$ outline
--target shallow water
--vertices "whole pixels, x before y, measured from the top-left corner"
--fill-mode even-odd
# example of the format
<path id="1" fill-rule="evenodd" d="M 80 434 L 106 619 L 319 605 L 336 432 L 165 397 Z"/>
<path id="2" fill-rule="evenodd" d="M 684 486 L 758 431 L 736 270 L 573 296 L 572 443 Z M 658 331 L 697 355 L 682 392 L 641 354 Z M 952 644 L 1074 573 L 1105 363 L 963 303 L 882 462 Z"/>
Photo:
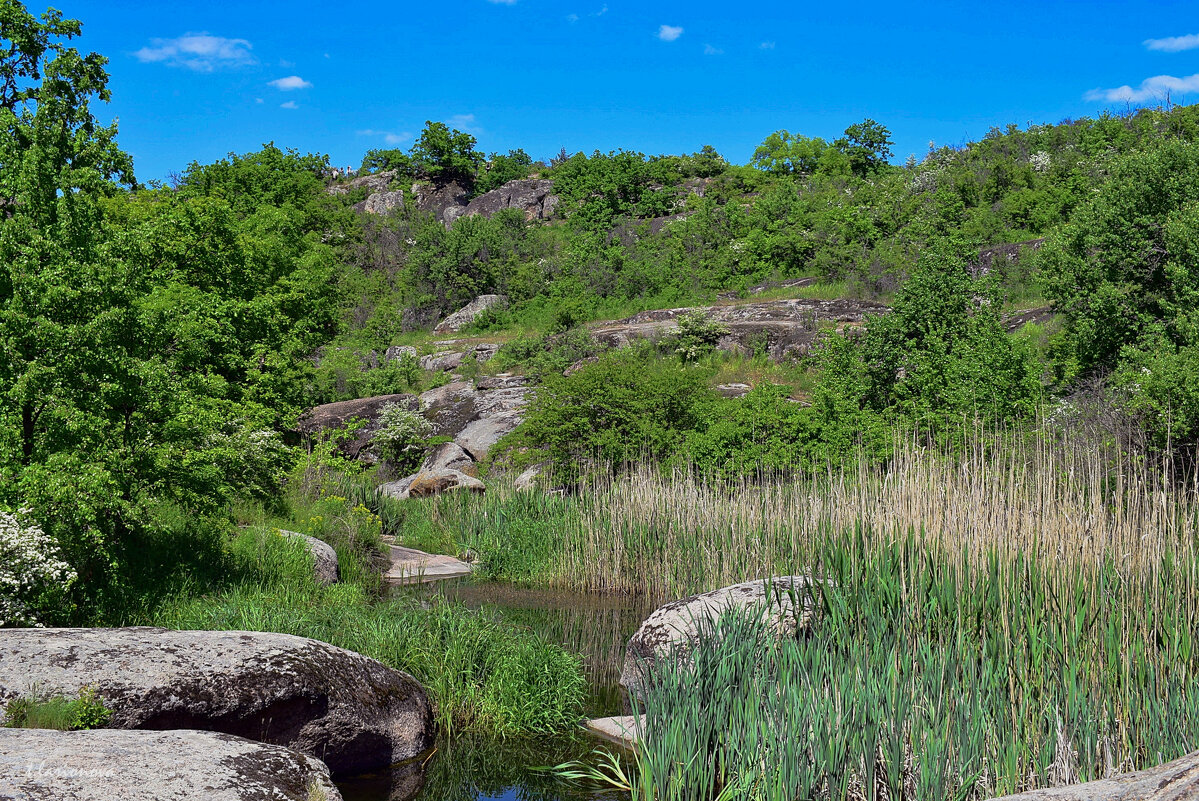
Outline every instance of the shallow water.
<path id="1" fill-rule="evenodd" d="M 346 801 L 482 801 L 486 799 L 521 801 L 586 801 L 617 797 L 611 793 L 585 792 L 532 769 L 583 757 L 602 743 L 581 733 L 577 736 L 494 739 L 468 738 L 439 744 L 433 753 L 389 770 L 338 782 Z M 583 654 L 590 691 L 584 712 L 589 718 L 623 714 L 625 704 L 618 683 L 626 641 L 658 604 L 644 598 L 523 588 L 496 582 L 472 582 L 468 579 L 439 582 L 396 590 L 431 600 L 441 597 L 530 629 L 572 651 Z"/>

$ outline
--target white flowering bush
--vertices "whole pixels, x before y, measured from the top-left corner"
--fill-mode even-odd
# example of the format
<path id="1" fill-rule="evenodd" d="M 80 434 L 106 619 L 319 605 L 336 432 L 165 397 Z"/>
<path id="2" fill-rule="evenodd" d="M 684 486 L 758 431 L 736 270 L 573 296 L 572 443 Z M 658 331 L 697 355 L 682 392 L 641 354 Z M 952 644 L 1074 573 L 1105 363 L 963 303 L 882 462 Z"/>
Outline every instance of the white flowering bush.
<path id="1" fill-rule="evenodd" d="M 1030 155 L 1028 160 L 1033 169 L 1037 172 L 1043 173 L 1050 169 L 1052 162 L 1050 154 L 1045 151 L 1036 151 Z"/>
<path id="2" fill-rule="evenodd" d="M 427 446 L 427 439 L 433 432 L 433 425 L 417 412 L 413 411 L 394 403 L 387 403 L 380 410 L 377 422 L 378 427 L 372 437 L 372 443 L 380 456 L 399 469 L 414 467 L 421 459 Z"/>
<path id="3" fill-rule="evenodd" d="M 37 601 L 53 590 L 63 590 L 77 579 L 74 570 L 66 563 L 56 542 L 28 517 L 28 510 L 23 509 L 14 514 L 0 511 L 0 627 L 40 626 L 36 610 Z"/>

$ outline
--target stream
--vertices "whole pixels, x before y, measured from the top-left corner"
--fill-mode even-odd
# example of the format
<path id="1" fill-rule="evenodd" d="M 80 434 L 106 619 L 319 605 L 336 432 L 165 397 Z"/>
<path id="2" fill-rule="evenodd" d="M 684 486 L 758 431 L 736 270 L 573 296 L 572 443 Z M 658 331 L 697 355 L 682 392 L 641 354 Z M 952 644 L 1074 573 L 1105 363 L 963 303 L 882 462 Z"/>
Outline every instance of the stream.
<path id="1" fill-rule="evenodd" d="M 532 769 L 585 757 L 595 748 L 605 744 L 580 731 L 578 736 L 491 738 L 461 738 L 440 742 L 434 753 L 384 771 L 337 782 L 345 801 L 481 801 L 485 799 L 520 801 L 594 801 L 619 794 L 584 791 Z M 395 589 L 425 597 L 439 596 L 539 633 L 548 640 L 584 656 L 589 692 L 583 713 L 589 718 L 623 714 L 624 704 L 618 683 L 626 641 L 659 604 L 648 599 L 602 594 L 520 588 L 501 583 L 461 579 Z"/>

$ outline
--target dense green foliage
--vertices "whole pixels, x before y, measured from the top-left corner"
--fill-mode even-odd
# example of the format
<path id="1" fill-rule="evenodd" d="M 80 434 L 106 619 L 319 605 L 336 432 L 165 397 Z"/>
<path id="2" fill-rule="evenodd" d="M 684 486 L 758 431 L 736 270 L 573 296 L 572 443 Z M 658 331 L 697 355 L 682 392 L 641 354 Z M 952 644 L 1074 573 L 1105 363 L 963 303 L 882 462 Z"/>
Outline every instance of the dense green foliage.
<path id="1" fill-rule="evenodd" d="M 62 731 L 82 730 L 104 728 L 111 716 L 111 710 L 107 708 L 93 689 L 85 687 L 76 698 L 61 696 L 24 696 L 11 699 L 7 702 L 3 725 L 10 728 L 56 729 Z"/>

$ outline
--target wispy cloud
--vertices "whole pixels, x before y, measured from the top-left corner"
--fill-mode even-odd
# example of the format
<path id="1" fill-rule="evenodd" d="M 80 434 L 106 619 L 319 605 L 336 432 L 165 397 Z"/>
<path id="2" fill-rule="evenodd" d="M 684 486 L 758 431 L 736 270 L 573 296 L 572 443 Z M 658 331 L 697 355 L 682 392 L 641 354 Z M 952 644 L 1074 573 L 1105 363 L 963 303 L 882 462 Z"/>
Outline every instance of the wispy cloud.
<path id="1" fill-rule="evenodd" d="M 280 108 L 292 110 L 299 108 L 298 104 L 294 101 L 287 101 L 281 104 L 280 103 Z"/>
<path id="2" fill-rule="evenodd" d="M 493 4 L 502 5 L 514 5 L 518 0 L 487 0 Z"/>
<path id="3" fill-rule="evenodd" d="M 168 66 L 181 67 L 199 72 L 211 72 L 218 68 L 228 68 L 249 65 L 255 63 L 250 42 L 244 39 L 237 39 L 214 36 L 204 32 L 185 34 L 174 39 L 153 38 L 150 45 L 142 48 L 133 54 L 142 63 L 162 63 Z"/>
<path id="4" fill-rule="evenodd" d="M 571 13 L 566 16 L 567 21 L 573 24 L 578 22 L 579 18 L 578 14 Z"/>
<path id="5" fill-rule="evenodd" d="M 759 44 L 759 49 L 766 50 L 771 50 L 775 49 L 776 43 L 773 41 L 764 41 Z"/>
<path id="6" fill-rule="evenodd" d="M 1150 50 L 1169 52 L 1179 52 L 1199 48 L 1199 33 L 1181 36 L 1152 39 L 1148 39 L 1143 42 L 1144 46 Z"/>
<path id="7" fill-rule="evenodd" d="M 1186 77 L 1178 77 L 1163 75 L 1147 78 L 1136 88 L 1127 85 L 1108 89 L 1095 89 L 1086 93 L 1085 98 L 1089 101 L 1124 102 L 1138 103 L 1155 99 L 1165 99 L 1167 94 L 1188 94 L 1199 92 L 1199 74 Z"/>
<path id="8" fill-rule="evenodd" d="M 274 87 L 282 91 L 290 91 L 310 88 L 314 85 L 297 75 L 286 76 L 269 82 L 269 85 Z"/>
<path id="9" fill-rule="evenodd" d="M 680 26 L 673 26 L 664 24 L 660 26 L 657 36 L 660 40 L 670 42 L 677 40 L 684 33 L 684 28 Z"/>
<path id="10" fill-rule="evenodd" d="M 718 55 L 722 55 L 724 51 L 709 44 L 705 44 L 703 51 L 704 55 L 713 56 Z"/>
<path id="11" fill-rule="evenodd" d="M 398 145 L 403 143 L 412 139 L 412 134 L 406 131 L 402 132 L 396 132 L 383 130 L 369 129 L 356 131 L 359 136 L 382 138 L 386 144 L 393 145 Z"/>
<path id="12" fill-rule="evenodd" d="M 474 114 L 459 114 L 450 117 L 447 123 L 450 127 L 477 136 L 483 134 L 483 129 L 477 125 L 477 122 Z"/>

